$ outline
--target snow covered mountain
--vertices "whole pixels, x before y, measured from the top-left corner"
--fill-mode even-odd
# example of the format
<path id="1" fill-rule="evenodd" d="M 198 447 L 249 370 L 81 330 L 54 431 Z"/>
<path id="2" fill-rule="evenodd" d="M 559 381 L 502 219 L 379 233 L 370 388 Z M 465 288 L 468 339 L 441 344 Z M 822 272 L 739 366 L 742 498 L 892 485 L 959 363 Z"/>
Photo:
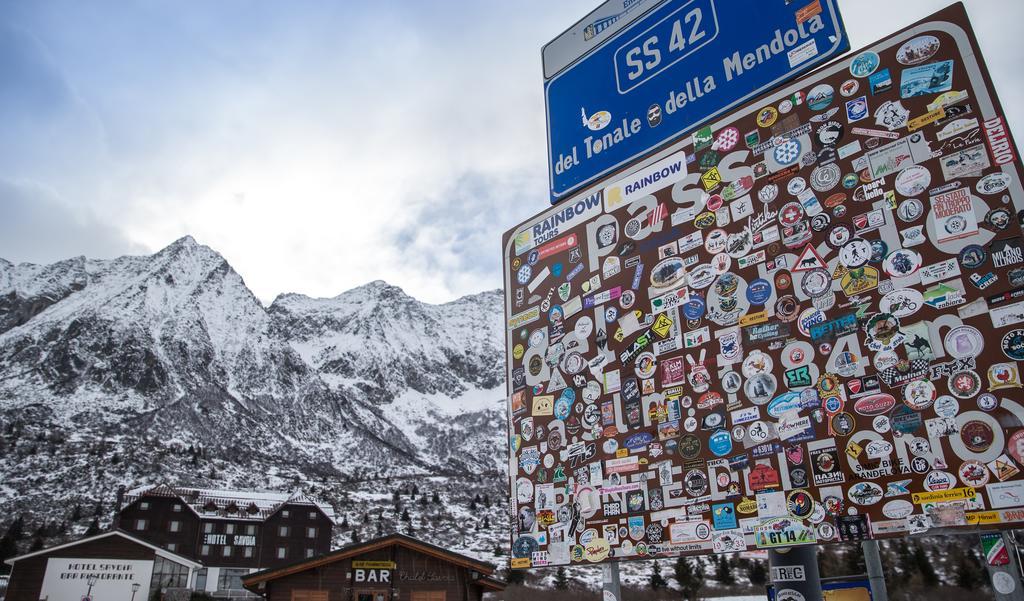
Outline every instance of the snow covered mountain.
<path id="1" fill-rule="evenodd" d="M 485 292 L 440 305 L 423 304 L 383 281 L 373 282 L 327 300 L 286 293 L 265 309 L 220 254 L 186 236 L 155 254 L 100 261 L 79 257 L 46 266 L 0 261 L 0 506 L 8 516 L 21 513 L 39 522 L 65 520 L 71 506 L 106 503 L 100 514 L 109 519 L 116 488 L 165 481 L 191 485 L 266 488 L 302 488 L 335 505 L 340 516 L 378 515 L 376 528 L 470 529 L 486 522 L 493 532 L 466 541 L 467 549 L 490 549 L 501 534 L 502 510 L 497 500 L 504 486 L 502 312 L 500 291 Z M 388 513 L 394 490 L 415 485 L 424 493 L 439 492 L 453 501 L 449 509 L 414 515 L 407 525 Z M 495 497 L 494 505 L 475 501 Z"/>

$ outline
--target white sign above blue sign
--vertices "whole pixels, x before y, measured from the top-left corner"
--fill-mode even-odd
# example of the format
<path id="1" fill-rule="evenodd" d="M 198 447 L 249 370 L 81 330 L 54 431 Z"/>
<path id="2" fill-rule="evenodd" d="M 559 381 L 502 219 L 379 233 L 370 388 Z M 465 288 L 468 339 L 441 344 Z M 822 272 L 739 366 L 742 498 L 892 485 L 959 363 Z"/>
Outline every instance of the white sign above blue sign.
<path id="1" fill-rule="evenodd" d="M 600 47 L 545 82 L 551 200 L 553 204 L 666 142 L 849 49 L 836 0 L 667 0 L 609 38 Z"/>

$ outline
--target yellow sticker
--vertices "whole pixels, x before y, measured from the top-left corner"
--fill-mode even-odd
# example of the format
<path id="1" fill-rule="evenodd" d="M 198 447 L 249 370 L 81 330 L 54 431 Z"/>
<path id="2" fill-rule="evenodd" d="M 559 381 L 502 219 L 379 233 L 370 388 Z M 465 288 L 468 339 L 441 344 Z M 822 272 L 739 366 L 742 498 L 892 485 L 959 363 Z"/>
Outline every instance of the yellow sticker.
<path id="1" fill-rule="evenodd" d="M 768 321 L 767 310 L 747 314 L 741 317 L 738 322 L 740 326 L 747 326 Z"/>
<path id="2" fill-rule="evenodd" d="M 907 123 L 907 127 L 910 132 L 923 127 L 945 117 L 945 107 L 939 107 L 918 117 L 910 119 Z"/>
<path id="3" fill-rule="evenodd" d="M 518 569 L 527 568 L 531 567 L 531 558 L 512 558 L 511 563 L 511 567 L 514 569 Z"/>
<path id="4" fill-rule="evenodd" d="M 396 569 L 396 563 L 392 561 L 352 561 L 352 569 Z"/>
<path id="5" fill-rule="evenodd" d="M 970 512 L 965 515 L 967 524 L 972 525 L 988 524 L 1001 523 L 1002 521 L 999 511 L 981 511 L 979 512 Z"/>
<path id="6" fill-rule="evenodd" d="M 673 320 L 664 313 L 660 313 L 651 328 L 651 329 L 662 338 L 665 338 L 669 333 L 673 324 Z"/>
<path id="7" fill-rule="evenodd" d="M 720 173 L 717 167 L 713 167 L 702 174 L 700 179 L 706 190 L 711 190 L 721 184 L 722 180 Z"/>
<path id="8" fill-rule="evenodd" d="M 932 502 L 938 502 L 969 499 L 976 495 L 976 489 L 972 487 L 963 487 L 959 488 L 938 491 L 917 493 L 912 493 L 912 502 L 915 504 L 920 504 Z"/>
<path id="9" fill-rule="evenodd" d="M 846 450 L 847 455 L 855 459 L 859 458 L 863 451 L 863 449 L 860 445 L 855 442 L 851 440 L 847 443 Z"/>

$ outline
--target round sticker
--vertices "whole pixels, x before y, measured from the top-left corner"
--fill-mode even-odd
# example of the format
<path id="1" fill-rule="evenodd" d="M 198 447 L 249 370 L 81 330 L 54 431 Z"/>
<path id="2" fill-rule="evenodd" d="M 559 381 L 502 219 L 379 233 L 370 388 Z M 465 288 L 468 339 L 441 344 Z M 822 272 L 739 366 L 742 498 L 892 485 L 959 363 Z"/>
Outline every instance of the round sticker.
<path id="1" fill-rule="evenodd" d="M 914 197 L 901 202 L 897 209 L 897 216 L 901 221 L 908 222 L 912 222 L 921 218 L 924 213 L 924 206 L 922 202 Z"/>
<path id="2" fill-rule="evenodd" d="M 711 264 L 699 264 L 690 272 L 687 275 L 687 280 L 690 287 L 697 289 L 704 289 L 710 286 L 719 275 Z"/>
<path id="3" fill-rule="evenodd" d="M 907 288 L 901 288 L 888 293 L 879 301 L 879 309 L 884 313 L 889 313 L 899 318 L 907 317 L 917 312 L 924 304 L 923 294 L 918 290 Z"/>
<path id="4" fill-rule="evenodd" d="M 761 188 L 758 192 L 758 199 L 762 202 L 766 204 L 770 203 L 777 198 L 779 189 L 777 185 L 773 183 L 770 183 Z"/>
<path id="5" fill-rule="evenodd" d="M 932 406 L 936 398 L 937 394 L 934 384 L 928 380 L 916 380 L 907 384 L 904 390 L 904 402 L 913 409 L 918 411 L 922 411 Z"/>
<path id="6" fill-rule="evenodd" d="M 714 255 L 725 251 L 726 247 L 727 234 L 725 230 L 719 228 L 712 230 L 706 235 L 704 246 L 708 253 Z"/>
<path id="7" fill-rule="evenodd" d="M 944 338 L 944 346 L 947 352 L 953 357 L 959 359 L 963 359 L 979 356 L 984 347 L 984 340 L 982 334 L 977 328 L 967 325 L 963 325 L 952 328 Z"/>
<path id="8" fill-rule="evenodd" d="M 872 252 L 871 246 L 869 242 L 861 238 L 854 238 L 845 243 L 839 250 L 839 258 L 841 263 L 849 269 L 856 269 L 867 264 L 871 256 Z"/>
<path id="9" fill-rule="evenodd" d="M 797 176 L 790 180 L 787 185 L 787 190 L 790 195 L 796 196 L 805 190 L 807 186 L 806 180 L 802 177 Z"/>
<path id="10" fill-rule="evenodd" d="M 886 433 L 890 431 L 891 427 L 890 422 L 888 417 L 884 415 L 881 415 L 874 418 L 872 422 L 872 428 L 876 431 L 880 433 Z"/>
<path id="11" fill-rule="evenodd" d="M 969 399 L 974 397 L 980 392 L 981 386 L 981 379 L 979 375 L 973 371 L 969 370 L 960 370 L 949 375 L 947 381 L 947 385 L 951 394 L 960 399 Z"/>
<path id="12" fill-rule="evenodd" d="M 937 51 L 940 45 L 939 39 L 931 35 L 924 35 L 912 39 L 903 44 L 897 51 L 896 58 L 899 63 L 905 65 L 914 65 L 925 62 L 933 56 Z"/>
<path id="13" fill-rule="evenodd" d="M 801 290 L 808 296 L 812 298 L 817 298 L 825 295 L 830 291 L 832 283 L 831 275 L 825 269 L 817 268 L 804 273 L 801 278 Z"/>
<path id="14" fill-rule="evenodd" d="M 666 288 L 672 286 L 687 275 L 684 262 L 680 257 L 670 257 L 658 263 L 651 272 L 650 280 L 653 287 L 658 288 Z"/>
<path id="15" fill-rule="evenodd" d="M 840 92 L 842 96 L 846 97 L 850 97 L 854 95 L 859 89 L 859 83 L 856 79 L 852 79 L 844 81 L 840 88 Z"/>
<path id="16" fill-rule="evenodd" d="M 815 136 L 820 146 L 834 146 L 839 142 L 843 135 L 844 131 L 844 126 L 837 121 L 829 121 L 815 129 Z M 830 164 L 836 171 L 836 176 L 834 180 L 837 184 L 841 176 L 841 172 L 836 164 L 832 163 Z"/>
<path id="17" fill-rule="evenodd" d="M 841 176 L 841 170 L 834 162 L 827 165 L 819 165 L 811 172 L 810 179 L 811 187 L 818 192 L 826 192 L 832 189 L 839 183 Z"/>
<path id="18" fill-rule="evenodd" d="M 955 416 L 959 413 L 959 403 L 955 398 L 949 395 L 942 395 L 936 399 L 933 405 L 933 409 L 938 417 L 951 418 Z"/>
<path id="19" fill-rule="evenodd" d="M 532 266 L 528 265 L 522 265 L 517 272 L 517 282 L 522 285 L 526 285 L 531 280 L 532 272 Z"/>
<path id="20" fill-rule="evenodd" d="M 811 110 L 818 111 L 825 109 L 832 103 L 834 96 L 834 89 L 831 85 L 823 83 L 812 88 L 808 93 L 806 99 L 807 105 Z"/>
<path id="21" fill-rule="evenodd" d="M 915 273 L 921 266 L 922 262 L 922 258 L 920 254 L 913 250 L 907 249 L 898 249 L 888 254 L 882 263 L 883 271 L 891 277 L 896 278 L 900 278 L 907 277 Z"/>
<path id="22" fill-rule="evenodd" d="M 996 172 L 982 177 L 975 186 L 976 191 L 981 194 L 986 195 L 996 194 L 1005 191 L 1013 179 L 1009 174 L 1001 172 Z"/>
<path id="23" fill-rule="evenodd" d="M 1001 349 L 1005 356 L 1017 361 L 1024 360 L 1024 329 L 1015 329 L 1005 334 L 1001 340 Z"/>
<path id="24" fill-rule="evenodd" d="M 988 450 L 994 442 L 995 435 L 992 429 L 986 422 L 979 420 L 971 420 L 961 426 L 960 435 L 961 440 L 967 449 L 975 453 L 981 453 Z"/>
<path id="25" fill-rule="evenodd" d="M 902 195 L 908 197 L 919 195 L 926 191 L 931 181 L 931 175 L 928 169 L 920 165 L 913 165 L 904 169 L 896 176 L 895 183 L 896 190 Z"/>
<path id="26" fill-rule="evenodd" d="M 958 475 L 961 481 L 965 486 L 974 487 L 981 487 L 987 484 L 989 480 L 989 471 L 985 465 L 977 461 L 970 460 L 963 462 L 958 470 Z"/>
<path id="27" fill-rule="evenodd" d="M 747 285 L 746 296 L 750 303 L 756 305 L 764 305 L 770 297 L 773 291 L 771 283 L 761 277 L 752 281 Z"/>
<path id="28" fill-rule="evenodd" d="M 759 127 L 765 128 L 769 127 L 775 123 L 779 114 L 777 110 L 772 106 L 768 106 L 761 109 L 758 113 L 756 121 Z"/>
<path id="29" fill-rule="evenodd" d="M 984 265 L 988 255 L 986 250 L 981 245 L 972 244 L 964 247 L 960 252 L 958 256 L 959 261 L 962 266 L 968 269 L 976 269 Z"/>
<path id="30" fill-rule="evenodd" d="M 802 146 L 798 139 L 788 139 L 775 146 L 773 150 L 773 159 L 782 166 L 787 166 L 796 163 L 801 156 Z"/>
<path id="31" fill-rule="evenodd" d="M 816 503 L 811 495 L 806 490 L 794 490 L 787 495 L 787 508 L 789 512 L 794 518 L 802 520 L 807 519 L 814 513 Z"/>
<path id="32" fill-rule="evenodd" d="M 852 76 L 860 78 L 866 77 L 874 72 L 878 68 L 880 61 L 878 54 L 871 51 L 865 51 L 853 58 L 850 64 L 849 71 Z"/>

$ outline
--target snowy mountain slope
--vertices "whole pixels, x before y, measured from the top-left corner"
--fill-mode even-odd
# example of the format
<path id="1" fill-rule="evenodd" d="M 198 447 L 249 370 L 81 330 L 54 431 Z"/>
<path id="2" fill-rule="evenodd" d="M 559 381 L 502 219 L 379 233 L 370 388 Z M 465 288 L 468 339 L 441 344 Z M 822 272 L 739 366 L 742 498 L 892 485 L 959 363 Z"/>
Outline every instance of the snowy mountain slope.
<path id="1" fill-rule="evenodd" d="M 441 305 L 423 304 L 384 282 L 374 282 L 327 300 L 283 294 L 266 310 L 222 256 L 187 236 L 153 255 L 98 261 L 80 257 L 45 266 L 0 262 L 0 506 L 10 514 L 21 511 L 34 515 L 57 501 L 110 501 L 117 486 L 172 480 L 187 484 L 303 488 L 343 504 L 348 493 L 384 481 L 434 474 L 455 482 L 487 474 L 488 486 L 501 486 L 503 407 L 501 300 L 496 290 Z"/>

